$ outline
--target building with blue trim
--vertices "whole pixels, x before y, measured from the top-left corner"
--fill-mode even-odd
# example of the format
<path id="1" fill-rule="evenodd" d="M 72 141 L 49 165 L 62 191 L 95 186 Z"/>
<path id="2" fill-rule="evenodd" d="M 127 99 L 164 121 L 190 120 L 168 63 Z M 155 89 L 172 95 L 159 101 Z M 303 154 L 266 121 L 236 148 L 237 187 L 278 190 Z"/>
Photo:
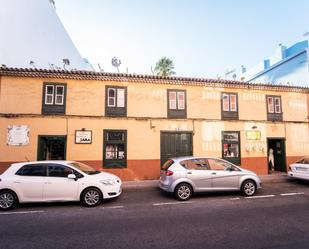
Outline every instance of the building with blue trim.
<path id="1" fill-rule="evenodd" d="M 258 64 L 252 68 L 248 70 L 242 65 L 242 70 L 241 79 L 248 82 L 278 84 L 290 85 L 295 86 L 309 86 L 309 74 L 308 51 L 308 40 L 304 40 L 297 43 L 289 47 L 284 46 L 280 44 L 277 50 L 274 55 L 266 59 Z"/>

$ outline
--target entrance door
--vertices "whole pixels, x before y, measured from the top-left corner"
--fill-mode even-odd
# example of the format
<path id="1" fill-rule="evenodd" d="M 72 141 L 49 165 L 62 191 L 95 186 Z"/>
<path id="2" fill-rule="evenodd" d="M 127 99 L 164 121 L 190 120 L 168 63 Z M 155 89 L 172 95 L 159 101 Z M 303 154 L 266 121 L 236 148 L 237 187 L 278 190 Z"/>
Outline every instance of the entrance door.
<path id="1" fill-rule="evenodd" d="M 66 136 L 46 136 L 40 135 L 38 138 L 38 160 L 65 160 L 66 158 Z"/>
<path id="2" fill-rule="evenodd" d="M 286 172 L 286 160 L 285 143 L 285 139 L 281 138 L 269 138 L 267 139 L 268 143 L 268 169 L 271 170 L 270 165 L 270 161 L 272 165 L 273 163 L 273 167 L 274 171 L 282 172 Z"/>
<path id="3" fill-rule="evenodd" d="M 170 158 L 184 156 L 192 156 L 193 154 L 192 137 L 192 133 L 190 132 L 161 132 L 161 166 L 168 159 Z"/>

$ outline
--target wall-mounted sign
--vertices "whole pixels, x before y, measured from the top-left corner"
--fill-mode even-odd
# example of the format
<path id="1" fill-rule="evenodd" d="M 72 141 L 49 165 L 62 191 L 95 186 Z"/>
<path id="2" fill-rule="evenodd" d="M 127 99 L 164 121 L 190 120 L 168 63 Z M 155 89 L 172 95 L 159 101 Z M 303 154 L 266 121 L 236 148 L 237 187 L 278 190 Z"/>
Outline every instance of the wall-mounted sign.
<path id="1" fill-rule="evenodd" d="M 29 143 L 29 127 L 26 125 L 11 125 L 6 129 L 8 129 L 7 138 L 7 145 L 14 146 L 21 146 L 28 145 Z"/>
<path id="2" fill-rule="evenodd" d="M 92 142 L 92 131 L 88 130 L 76 130 L 75 133 L 75 143 L 78 144 L 91 144 Z"/>
<path id="3" fill-rule="evenodd" d="M 249 140 L 261 140 L 261 132 L 259 131 L 246 131 L 246 139 Z"/>

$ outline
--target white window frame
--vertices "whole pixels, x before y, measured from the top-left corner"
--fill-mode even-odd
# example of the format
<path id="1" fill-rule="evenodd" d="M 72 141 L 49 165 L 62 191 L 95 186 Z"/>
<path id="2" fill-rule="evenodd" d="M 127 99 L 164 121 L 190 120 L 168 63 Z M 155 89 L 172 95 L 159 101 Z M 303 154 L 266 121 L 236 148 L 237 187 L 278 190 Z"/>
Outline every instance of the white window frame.
<path id="1" fill-rule="evenodd" d="M 231 112 L 237 112 L 237 95 L 235 94 L 229 94 L 229 108 Z M 235 108 L 232 108 L 232 97 L 235 97 Z"/>
<path id="2" fill-rule="evenodd" d="M 223 93 L 222 96 L 222 110 L 226 112 L 229 112 L 230 110 L 230 95 L 226 93 Z M 227 101 L 228 102 L 227 107 L 227 109 L 225 109 L 224 101 Z"/>
<path id="3" fill-rule="evenodd" d="M 120 108 L 124 108 L 125 106 L 125 89 L 123 88 L 117 88 L 117 101 L 116 106 Z M 121 95 L 122 93 L 122 97 Z"/>
<path id="4" fill-rule="evenodd" d="M 55 86 L 56 85 L 45 85 L 45 102 L 44 100 L 45 105 L 53 105 L 54 103 Z M 52 87 L 53 91 L 53 92 L 52 94 L 48 94 L 47 88 L 49 87 Z M 48 103 L 47 98 L 48 96 L 52 96 L 52 102 L 50 103 Z"/>
<path id="5" fill-rule="evenodd" d="M 107 105 L 109 107 L 116 107 L 116 101 L 117 93 L 117 89 L 115 88 L 108 88 L 107 91 L 108 98 Z M 114 97 L 110 97 L 109 93 L 111 89 L 112 90 L 114 91 Z M 114 105 L 110 105 L 109 99 L 110 101 L 110 99 L 114 99 Z"/>
<path id="6" fill-rule="evenodd" d="M 55 105 L 63 105 L 64 103 L 64 93 L 65 89 L 63 85 L 55 85 L 55 89 L 54 93 L 55 95 L 55 99 L 54 101 Z M 62 88 L 63 90 L 62 89 L 62 94 L 57 94 L 57 90 L 58 88 Z M 59 96 L 63 97 L 60 99 L 62 100 L 59 104 L 57 101 L 57 97 Z"/>
<path id="7" fill-rule="evenodd" d="M 279 97 L 274 97 L 273 103 L 274 105 L 274 112 L 277 113 L 281 113 L 281 98 Z M 279 104 L 277 105 L 276 106 L 276 101 L 277 99 Z M 279 107 L 279 111 L 277 111 L 277 107 Z"/>
<path id="8" fill-rule="evenodd" d="M 275 113 L 275 108 L 274 97 L 270 96 L 267 96 L 267 105 L 268 113 Z M 272 102 L 270 105 L 269 100 L 273 101 Z"/>
<path id="9" fill-rule="evenodd" d="M 185 110 L 185 92 L 181 91 L 177 91 L 176 94 L 177 92 L 177 97 L 176 95 L 177 101 L 177 109 L 180 110 Z M 180 100 L 179 97 L 181 95 L 183 96 L 183 100 Z M 180 102 L 182 101 L 183 102 L 182 107 L 179 106 L 181 106 Z"/>
<path id="10" fill-rule="evenodd" d="M 175 91 L 169 91 L 169 109 L 172 110 L 177 110 L 177 92 Z M 171 94 L 174 94 L 175 95 L 175 99 L 171 99 Z"/>

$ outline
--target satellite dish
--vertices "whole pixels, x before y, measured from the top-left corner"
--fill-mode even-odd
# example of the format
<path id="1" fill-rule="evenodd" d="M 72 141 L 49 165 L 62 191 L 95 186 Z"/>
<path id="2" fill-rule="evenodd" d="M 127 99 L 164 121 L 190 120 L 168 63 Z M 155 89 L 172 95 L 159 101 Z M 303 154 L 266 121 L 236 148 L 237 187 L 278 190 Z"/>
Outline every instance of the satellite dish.
<path id="1" fill-rule="evenodd" d="M 111 62 L 113 66 L 117 68 L 118 74 L 120 72 L 119 69 L 120 64 L 121 66 L 121 60 L 116 57 L 113 57 Z"/>

